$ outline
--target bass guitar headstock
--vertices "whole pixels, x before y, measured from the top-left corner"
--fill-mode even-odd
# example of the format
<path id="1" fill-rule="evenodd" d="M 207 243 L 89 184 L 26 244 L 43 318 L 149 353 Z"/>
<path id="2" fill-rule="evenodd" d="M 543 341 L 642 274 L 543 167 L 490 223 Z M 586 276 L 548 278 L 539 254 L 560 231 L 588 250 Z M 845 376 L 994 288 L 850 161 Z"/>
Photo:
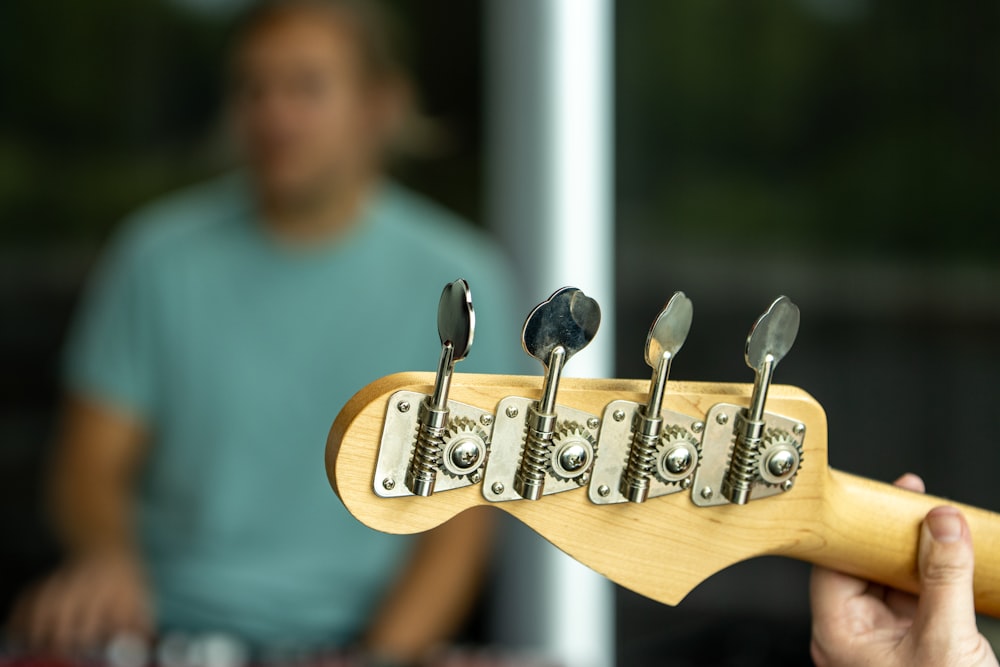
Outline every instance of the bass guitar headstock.
<path id="1" fill-rule="evenodd" d="M 526 352 L 542 363 L 544 377 L 456 374 L 452 370 L 471 345 L 474 317 L 467 283 L 459 280 L 446 287 L 439 304 L 439 328 L 442 350 L 437 373 L 398 373 L 371 383 L 351 399 L 336 418 L 327 446 L 327 471 L 335 491 L 357 519 L 382 532 L 409 533 L 431 529 L 472 506 L 494 505 L 517 517 L 573 557 L 618 582 L 664 603 L 675 604 L 692 588 L 719 569 L 754 556 L 820 548 L 824 537 L 815 529 L 826 498 L 826 417 L 820 405 L 801 389 L 771 384 L 775 368 L 791 347 L 798 329 L 799 311 L 785 296 L 777 299 L 750 330 L 744 357 L 754 372 L 754 384 L 679 382 L 669 378 L 671 364 L 687 337 L 694 309 L 684 293 L 675 293 L 650 327 L 644 356 L 652 371 L 651 381 L 562 378 L 565 364 L 596 335 L 600 320 L 599 305 L 574 287 L 559 290 L 530 313 L 521 336 Z"/>

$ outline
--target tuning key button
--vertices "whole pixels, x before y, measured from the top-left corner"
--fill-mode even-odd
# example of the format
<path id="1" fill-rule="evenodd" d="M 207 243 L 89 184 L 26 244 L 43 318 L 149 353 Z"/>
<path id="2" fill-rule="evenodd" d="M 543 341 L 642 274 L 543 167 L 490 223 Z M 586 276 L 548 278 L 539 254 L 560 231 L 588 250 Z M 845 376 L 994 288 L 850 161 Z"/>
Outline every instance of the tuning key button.
<path id="1" fill-rule="evenodd" d="M 627 465 L 620 481 L 620 491 L 631 502 L 644 502 L 649 495 L 651 478 L 657 469 L 661 434 L 664 428 L 664 421 L 661 415 L 663 399 L 672 361 L 684 343 L 690 329 L 693 313 L 692 302 L 680 291 L 672 296 L 651 327 L 646 340 L 645 359 L 653 372 L 646 404 L 638 408 L 634 421 Z M 664 455 L 671 454 L 677 464 L 680 452 L 665 452 Z"/>
<path id="2" fill-rule="evenodd" d="M 712 406 L 707 416 L 703 444 L 703 467 L 696 476 L 692 498 L 696 505 L 706 506 L 730 503 L 743 505 L 751 500 L 781 493 L 789 489 L 803 459 L 804 428 L 802 424 L 783 416 L 765 412 L 768 393 L 775 368 L 791 348 L 798 332 L 800 317 L 799 309 L 785 296 L 777 298 L 752 327 L 746 342 L 745 362 L 756 373 L 748 407 L 725 404 Z M 718 488 L 719 494 L 705 493 L 705 489 Z"/>
<path id="3" fill-rule="evenodd" d="M 783 296 L 775 300 L 770 307 L 756 322 L 748 335 L 745 352 L 745 362 L 756 373 L 749 407 L 740 413 L 735 428 L 735 440 L 730 468 L 723 481 L 721 492 L 731 503 L 742 504 L 748 502 L 758 471 L 759 451 L 765 426 L 763 419 L 768 390 L 776 367 L 791 348 L 798 332 L 800 317 L 799 309 L 787 297 Z"/>
<path id="4" fill-rule="evenodd" d="M 672 361 L 686 340 L 692 322 L 693 305 L 683 292 L 677 292 L 671 298 L 652 324 L 646 340 L 645 359 L 653 371 L 646 402 L 615 401 L 606 406 L 599 442 L 599 452 L 588 496 L 594 504 L 611 504 L 629 501 L 638 503 L 689 488 L 700 461 L 700 434 L 704 425 L 695 417 L 664 409 L 663 402 Z"/>
<path id="5" fill-rule="evenodd" d="M 570 358 L 585 347 L 595 336 L 600 323 L 600 309 L 598 303 L 578 289 L 567 287 L 557 291 L 529 313 L 522 331 L 522 344 L 528 354 L 542 363 L 544 370 L 541 397 L 536 400 L 518 397 L 506 397 L 497 407 L 498 420 L 494 428 L 494 446 L 486 471 L 486 482 L 483 488 L 484 496 L 491 501 L 519 499 L 537 500 L 546 494 L 576 488 L 589 481 L 589 471 L 595 458 L 594 445 L 600 421 L 595 415 L 557 405 L 557 394 L 563 368 Z"/>
<path id="6" fill-rule="evenodd" d="M 385 497 L 410 495 L 429 496 L 435 493 L 479 482 L 488 452 L 493 415 L 473 406 L 448 400 L 455 363 L 465 359 L 473 342 L 475 319 L 469 287 L 465 280 L 457 280 L 445 286 L 439 301 L 437 317 L 438 332 L 442 348 L 432 394 L 426 395 L 409 391 L 400 391 L 392 396 L 386 413 L 373 487 L 376 494 Z"/>

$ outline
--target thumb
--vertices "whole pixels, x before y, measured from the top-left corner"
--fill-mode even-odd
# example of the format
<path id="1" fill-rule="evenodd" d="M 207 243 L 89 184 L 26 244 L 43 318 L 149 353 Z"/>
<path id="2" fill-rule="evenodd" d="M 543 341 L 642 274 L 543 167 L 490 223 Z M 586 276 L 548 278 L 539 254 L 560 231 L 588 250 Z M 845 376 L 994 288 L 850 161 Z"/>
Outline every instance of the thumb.
<path id="1" fill-rule="evenodd" d="M 921 592 L 914 624 L 918 637 L 931 641 L 953 642 L 965 636 L 978 634 L 975 617 L 973 587 L 974 557 L 969 527 L 961 513 L 953 507 L 937 507 L 929 512 L 921 526 L 918 562 Z"/>

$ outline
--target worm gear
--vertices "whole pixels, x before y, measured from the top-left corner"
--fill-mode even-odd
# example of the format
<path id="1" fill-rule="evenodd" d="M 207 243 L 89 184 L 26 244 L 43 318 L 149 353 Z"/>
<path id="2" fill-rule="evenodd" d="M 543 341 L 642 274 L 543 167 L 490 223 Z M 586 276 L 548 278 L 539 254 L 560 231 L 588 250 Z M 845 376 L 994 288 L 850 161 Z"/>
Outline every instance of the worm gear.
<path id="1" fill-rule="evenodd" d="M 700 459 L 701 451 L 700 442 L 688 430 L 681 426 L 676 425 L 665 428 L 660 438 L 660 445 L 657 449 L 656 477 L 662 482 L 668 484 L 675 484 L 690 477 L 696 470 Z"/>
<path id="2" fill-rule="evenodd" d="M 486 459 L 488 444 L 488 436 L 473 420 L 463 417 L 450 420 L 444 435 L 441 462 L 441 469 L 450 477 L 457 478 L 470 474 L 481 468 Z"/>
<path id="3" fill-rule="evenodd" d="M 596 444 L 595 440 L 589 431 L 575 422 L 569 422 L 560 425 L 553 437 L 552 453 L 549 466 L 549 473 L 560 480 L 580 479 L 590 468 L 593 461 Z"/>
<path id="4" fill-rule="evenodd" d="M 788 432 L 780 429 L 768 429 L 760 446 L 758 461 L 758 470 L 759 480 L 763 483 L 770 486 L 778 486 L 795 477 L 803 459 L 803 452 L 801 443 Z"/>

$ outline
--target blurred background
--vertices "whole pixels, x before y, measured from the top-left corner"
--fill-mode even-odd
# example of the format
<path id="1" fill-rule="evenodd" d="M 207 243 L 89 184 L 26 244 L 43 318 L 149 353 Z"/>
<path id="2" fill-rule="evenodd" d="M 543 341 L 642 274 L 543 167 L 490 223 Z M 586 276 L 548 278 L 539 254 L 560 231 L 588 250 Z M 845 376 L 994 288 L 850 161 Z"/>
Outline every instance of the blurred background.
<path id="1" fill-rule="evenodd" d="M 1000 276 L 996 259 L 1000 246 L 1000 4 L 985 2 L 825 0 L 672 2 L 616 0 L 614 14 L 616 375 L 646 377 L 641 348 L 649 323 L 669 294 L 682 288 L 697 306 L 692 334 L 674 366 L 674 378 L 747 382 L 753 377 L 742 361 L 742 343 L 752 321 L 778 293 L 792 296 L 804 313 L 798 342 L 777 373 L 777 381 L 802 386 L 825 406 L 830 421 L 830 465 L 885 481 L 908 469 L 922 474 L 932 492 L 998 511 L 995 380 L 1000 374 Z M 7 0 L 0 5 L 0 467 L 0 606 L 57 558 L 41 518 L 40 481 L 57 404 L 59 351 L 79 290 L 104 241 L 124 214 L 160 194 L 224 171 L 232 164 L 223 121 L 223 58 L 235 0 L 104 0 L 100 2 Z M 618 664 L 802 664 L 808 660 L 807 567 L 793 562 L 764 559 L 732 568 L 704 584 L 676 611 L 621 590 L 616 594 Z M 394 167 L 397 178 L 478 224 L 485 219 L 488 109 L 483 44 L 490 28 L 483 0 L 398 0 L 391 2 L 406 26 L 423 115 L 417 153 Z"/>

